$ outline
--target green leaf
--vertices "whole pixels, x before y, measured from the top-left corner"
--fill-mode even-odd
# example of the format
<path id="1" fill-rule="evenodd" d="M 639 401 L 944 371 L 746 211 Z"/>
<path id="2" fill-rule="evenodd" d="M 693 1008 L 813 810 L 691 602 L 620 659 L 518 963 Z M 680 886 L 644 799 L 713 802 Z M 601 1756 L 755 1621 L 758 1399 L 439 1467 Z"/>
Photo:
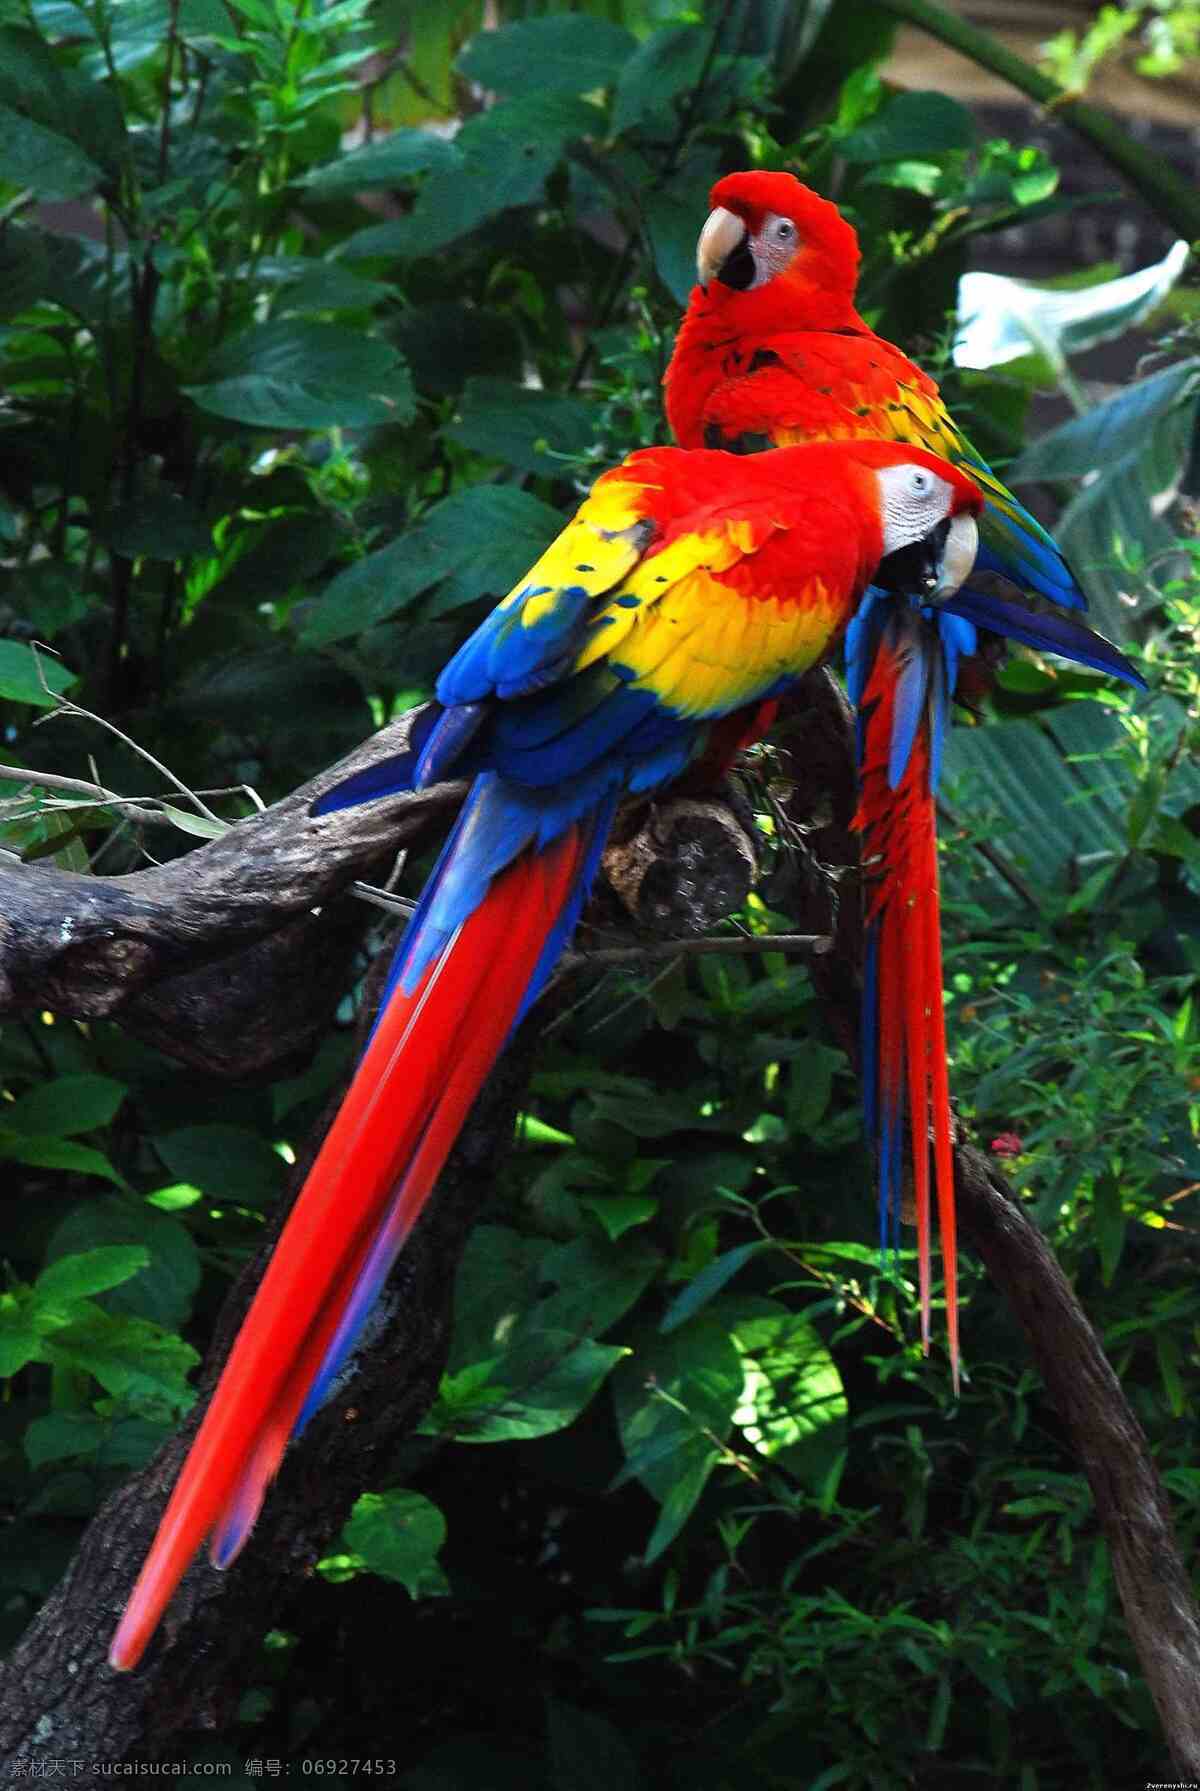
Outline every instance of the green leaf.
<path id="1" fill-rule="evenodd" d="M 401 129 L 342 155 L 335 161 L 310 170 L 304 178 L 304 185 L 318 196 L 393 187 L 408 182 L 414 175 L 434 170 L 453 169 L 461 163 L 462 155 L 454 141 L 431 131 Z"/>
<path id="2" fill-rule="evenodd" d="M 271 429 L 323 429 L 409 421 L 414 413 L 414 398 L 408 374 L 396 350 L 378 339 L 341 326 L 287 319 L 256 325 L 223 344 L 210 359 L 204 382 L 183 389 L 201 408 L 222 418 Z"/>
<path id="3" fill-rule="evenodd" d="M 36 1136 L 0 1128 L 0 1158 L 48 1169 L 58 1170 L 102 1178 L 123 1187 L 124 1179 L 104 1154 L 93 1148 L 55 1137 Z"/>
<path id="4" fill-rule="evenodd" d="M 5 1122 L 20 1131 L 65 1137 L 106 1127 L 115 1116 L 127 1092 L 124 1084 L 100 1075 L 82 1074 L 62 1077 L 35 1087 L 3 1110 Z"/>
<path id="5" fill-rule="evenodd" d="M 583 13 L 574 12 L 520 20 L 474 36 L 456 60 L 459 71 L 488 89 L 517 96 L 527 89 L 532 78 L 542 91 L 581 94 L 611 85 L 639 48 L 631 33 L 608 20 Z"/>
<path id="6" fill-rule="evenodd" d="M 694 1277 L 672 1303 L 660 1323 L 660 1333 L 670 1333 L 692 1318 L 733 1279 L 745 1263 L 774 1246 L 764 1240 L 741 1245 L 718 1256 Z"/>
<path id="7" fill-rule="evenodd" d="M 200 1251 L 188 1227 L 139 1198 L 127 1195 L 109 1194 L 76 1206 L 53 1231 L 47 1246 L 47 1261 L 104 1245 L 141 1247 L 148 1255 L 148 1264 L 139 1274 L 104 1295 L 99 1303 L 109 1312 L 126 1312 L 175 1330 L 185 1325 L 201 1279 Z"/>
<path id="8" fill-rule="evenodd" d="M 562 525 L 558 513 L 529 494 L 507 486 L 483 485 L 460 491 L 438 503 L 400 539 L 364 558 L 333 579 L 303 625 L 302 639 L 307 646 L 322 646 L 361 632 L 407 607 L 419 595 L 437 583 L 439 587 L 428 613 L 440 613 L 476 599 L 504 595 L 539 556 Z"/>
<path id="9" fill-rule="evenodd" d="M 0 641 L 0 697 L 29 704 L 41 708 L 54 708 L 54 697 L 42 686 L 47 686 L 50 693 L 61 694 L 77 682 L 76 676 L 64 668 L 58 659 L 43 652 L 35 653 L 34 649 L 23 643 L 4 639 Z"/>
<path id="10" fill-rule="evenodd" d="M 1140 601 L 1155 602 L 1154 581 L 1171 575 L 1175 529 L 1167 512 L 1190 459 L 1200 400 L 1200 359 L 1193 357 L 1126 387 L 1094 409 L 1051 432 L 1022 455 L 1012 470 L 1013 479 L 1089 478 L 1061 517 L 1056 533 L 1062 547 L 1079 570 L 1095 612 L 1097 626 L 1118 640 L 1126 636 Z M 1117 559 L 1117 544 L 1136 551 L 1141 561 L 1156 568 L 1150 579 L 1123 571 Z"/>
<path id="11" fill-rule="evenodd" d="M 169 1433 L 169 1425 L 138 1417 L 111 1418 L 95 1412 L 58 1410 L 34 1420 L 25 1431 L 24 1446 L 27 1461 L 35 1470 L 60 1461 L 85 1457 L 97 1468 L 137 1469 L 144 1465 L 158 1449 Z"/>
<path id="12" fill-rule="evenodd" d="M 460 415 L 442 432 L 452 440 L 481 454 L 504 461 L 522 471 L 564 476 L 564 457 L 579 458 L 596 438 L 598 423 L 595 408 L 583 399 L 538 390 L 499 378 L 470 378 L 463 393 Z"/>
<path id="13" fill-rule="evenodd" d="M 274 1205 L 281 1191 L 285 1167 L 282 1159 L 258 1134 L 234 1125 L 216 1124 L 179 1129 L 151 1140 L 160 1158 L 177 1180 L 199 1186 L 210 1200 L 236 1202 L 260 1209 Z"/>
<path id="14" fill-rule="evenodd" d="M 722 1324 L 706 1313 L 665 1337 L 657 1333 L 644 1334 L 631 1358 L 620 1366 L 613 1381 L 618 1427 L 630 1469 L 663 1507 L 645 1553 L 653 1561 L 676 1536 L 698 1500 L 720 1454 L 719 1445 L 727 1435 L 742 1392 L 743 1370 L 735 1345 Z"/>
<path id="15" fill-rule="evenodd" d="M 61 201 L 76 198 L 96 190 L 104 180 L 103 171 L 89 156 L 66 137 L 22 115 L 7 104 L 0 102 L 0 180 L 30 191 L 43 201 Z"/>
<path id="16" fill-rule="evenodd" d="M 919 159 L 972 147 L 975 139 L 974 123 L 967 108 L 936 90 L 899 93 L 865 123 L 836 140 L 837 153 L 852 163 L 872 164 L 908 158 Z"/>
<path id="17" fill-rule="evenodd" d="M 692 154 L 675 177 L 663 186 L 653 185 L 642 197 L 642 208 L 659 278 L 678 304 L 686 304 L 696 278 L 696 249 L 697 221 L 695 205 L 696 194 L 707 190 L 720 172 L 720 162 L 715 150 L 706 145 Z"/>
<path id="18" fill-rule="evenodd" d="M 1105 1286 L 1111 1285 L 1123 1251 L 1126 1232 L 1126 1225 L 1118 1179 L 1112 1175 L 1102 1175 L 1095 1179 L 1092 1203 L 1093 1224 L 1101 1263 L 1101 1278 Z"/>
<path id="19" fill-rule="evenodd" d="M 436 172 L 427 179 L 408 218 L 361 232 L 342 251 L 356 258 L 390 254 L 408 258 L 430 256 L 506 210 L 541 200 L 546 182 L 571 140 L 601 134 L 606 126 L 602 111 L 582 99 L 567 94 L 534 92 L 502 103 L 466 121 L 454 142 L 462 155 L 461 167 Z"/>
<path id="20" fill-rule="evenodd" d="M 46 1299 L 69 1302 L 87 1298 L 126 1282 L 150 1263 L 149 1251 L 139 1245 L 116 1245 L 97 1248 L 84 1253 L 60 1257 L 41 1271 L 34 1285 L 36 1293 Z"/>
<path id="21" fill-rule="evenodd" d="M 818 1332 L 807 1320 L 774 1300 L 757 1299 L 744 1303 L 731 1298 L 719 1309 L 742 1356 L 745 1380 L 736 1420 L 748 1441 L 762 1454 L 775 1460 L 816 1489 L 827 1486 L 845 1445 L 848 1407 L 844 1386 L 835 1363 Z"/>
<path id="22" fill-rule="evenodd" d="M 29 1362 L 39 1359 L 43 1341 L 43 1334 L 32 1321 L 28 1295 L 19 1298 L 11 1293 L 0 1294 L 0 1378 L 9 1379 Z"/>
<path id="23" fill-rule="evenodd" d="M 447 1591 L 447 1582 L 436 1558 L 446 1538 L 447 1528 L 444 1516 L 432 1502 L 413 1490 L 397 1489 L 380 1494 L 366 1493 L 357 1499 L 343 1533 L 344 1547 L 362 1558 L 368 1570 L 404 1586 L 412 1599 Z"/>
<path id="24" fill-rule="evenodd" d="M 711 28 L 693 24 L 668 25 L 650 36 L 625 63 L 621 72 L 614 101 L 612 127 L 617 135 L 640 123 L 647 115 L 663 110 L 678 94 L 694 91 L 711 45 Z M 694 239 L 696 232 L 696 219 L 691 218 Z"/>
<path id="25" fill-rule="evenodd" d="M 654 1217 L 660 1205 L 656 1197 L 642 1193 L 615 1193 L 595 1195 L 582 1195 L 578 1204 L 598 1219 L 609 1239 L 616 1240 L 630 1230 Z"/>
<path id="26" fill-rule="evenodd" d="M 142 1319 L 121 1315 L 112 1315 L 95 1306 L 80 1321 L 55 1331 L 43 1344 L 45 1357 L 55 1365 L 89 1373 L 112 1395 L 165 1401 L 180 1410 L 190 1404 L 193 1396 L 186 1377 L 199 1360 L 196 1352 L 183 1340 Z"/>
<path id="27" fill-rule="evenodd" d="M 209 840 L 222 838 L 229 830 L 231 824 L 182 809 L 163 801 L 160 805 L 161 811 L 179 830 L 191 836 Z"/>
<path id="28" fill-rule="evenodd" d="M 614 1245 L 595 1238 L 580 1238 L 564 1245 L 527 1237 L 507 1227 L 483 1225 L 474 1228 L 462 1256 L 455 1288 L 455 1317 L 449 1366 L 457 1370 L 479 1360 L 502 1360 L 502 1353 L 524 1330 L 568 1332 L 573 1338 L 605 1332 L 633 1306 L 658 1268 L 658 1253 L 642 1248 Z M 495 1378 L 508 1380 L 507 1368 Z"/>
<path id="29" fill-rule="evenodd" d="M 368 310 L 393 293 L 393 288 L 384 282 L 370 279 L 337 262 L 293 257 L 276 257 L 267 266 L 259 265 L 258 276 L 264 283 L 275 281 L 271 310 L 274 317 L 308 313 Z"/>
<path id="30" fill-rule="evenodd" d="M 474 1443 L 499 1442 L 547 1436 L 570 1425 L 589 1403 L 617 1362 L 629 1352 L 624 1347 L 600 1344 L 590 1340 L 576 1343 L 571 1332 L 525 1329 L 493 1368 L 491 1384 L 497 1393 L 494 1402 L 457 1433 L 459 1441 Z"/>

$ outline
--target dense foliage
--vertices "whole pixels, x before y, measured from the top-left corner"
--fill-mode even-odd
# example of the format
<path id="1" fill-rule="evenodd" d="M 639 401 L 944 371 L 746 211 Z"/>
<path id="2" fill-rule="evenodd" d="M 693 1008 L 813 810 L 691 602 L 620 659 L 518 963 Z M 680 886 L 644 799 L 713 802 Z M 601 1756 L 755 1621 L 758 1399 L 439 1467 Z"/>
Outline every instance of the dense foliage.
<path id="1" fill-rule="evenodd" d="M 549 13 L 481 32 L 478 7 L 422 7 L 400 36 L 394 7 L 357 0 L 0 0 L 0 681 L 7 846 L 104 875 L 186 848 L 298 783 L 425 692 L 448 651 L 543 546 L 595 466 L 663 434 L 658 388 L 711 179 L 728 167 L 785 162 L 848 208 L 865 240 L 863 307 L 878 328 L 921 351 L 981 448 L 1030 477 L 1072 481 L 1063 528 L 1107 627 L 1144 652 L 1148 698 L 1018 658 L 1003 671 L 987 725 L 959 728 L 945 807 L 953 1088 L 1062 1256 L 1152 1439 L 1189 1544 L 1200 1519 L 1191 1199 L 1200 1179 L 1198 557 L 1160 501 L 1187 464 L 1200 372 L 1183 302 L 1161 352 L 1126 393 L 1093 406 L 1070 375 L 1070 356 L 1160 300 L 1179 267 L 1044 310 L 988 299 L 993 345 L 967 372 L 948 359 L 949 317 L 971 237 L 1055 207 L 1056 171 L 1041 151 L 979 137 L 969 113 L 945 96 L 892 94 L 876 72 L 891 28 L 870 6 L 742 4 L 694 15 Z M 916 1341 L 910 1253 L 879 1261 L 854 1079 L 799 963 L 771 953 L 609 971 L 549 1025 L 519 1141 L 462 1265 L 454 1354 L 437 1404 L 387 1483 L 366 1489 L 338 1549 L 297 1594 L 295 1627 L 269 1634 L 227 1758 L 388 1753 L 410 1789 L 958 1785 L 969 1775 L 1028 1788 L 1162 1776 L 1155 1718 L 1129 1649 L 1090 1502 L 1002 1302 L 968 1264 L 963 1400 Z M 187 1404 L 196 1351 L 348 1052 L 352 990 L 338 1031 L 305 1071 L 266 1090 L 210 1086 L 112 1026 L 31 1015 L 0 1030 L 7 1288 L 0 1296 L 0 1613 L 10 1641 L 54 1582 L 105 1491 L 151 1453 Z M 759 935 L 785 926 L 786 744 L 758 755 L 749 785 L 778 865 L 743 919 Z M 1047 441 L 1023 444 L 1030 391 L 1063 380 L 1080 413 Z M 93 792 L 37 784 L 39 771 L 88 780 Z M 113 797 L 143 797 L 137 826 Z"/>

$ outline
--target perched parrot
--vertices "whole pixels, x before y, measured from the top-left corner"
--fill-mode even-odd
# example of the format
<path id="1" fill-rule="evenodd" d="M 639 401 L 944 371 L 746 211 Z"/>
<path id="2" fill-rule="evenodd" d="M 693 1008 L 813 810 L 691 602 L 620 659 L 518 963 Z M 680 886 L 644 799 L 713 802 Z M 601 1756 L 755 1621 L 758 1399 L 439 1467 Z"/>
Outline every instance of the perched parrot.
<path id="1" fill-rule="evenodd" d="M 856 232 L 836 207 L 787 173 L 759 171 L 731 174 L 715 184 L 697 250 L 698 276 L 664 381 L 667 417 L 678 444 L 688 449 L 725 448 L 748 455 L 805 441 L 883 439 L 929 448 L 970 476 L 985 493 L 975 568 L 959 590 L 931 605 L 913 578 L 908 604 L 870 591 L 846 636 L 847 681 L 859 718 L 860 799 L 856 818 L 870 880 L 863 1004 L 863 1068 L 866 1122 L 878 1156 L 881 1238 L 895 1237 L 901 1182 L 901 1144 L 907 1112 L 911 1133 L 923 1340 L 929 1347 L 931 1226 L 924 1090 L 928 1071 L 933 1091 L 935 1181 L 946 1285 L 947 1328 L 956 1384 L 958 1347 L 954 1209 L 943 1013 L 935 803 L 946 722 L 962 659 L 977 652 L 979 630 L 1006 636 L 1145 686 L 1122 653 L 1078 619 L 1086 600 L 1055 542 L 994 475 L 953 424 L 933 380 L 865 323 L 853 305 L 860 257 Z"/>
<path id="2" fill-rule="evenodd" d="M 868 587 L 889 588 L 892 563 L 904 580 L 918 572 L 935 596 L 947 594 L 973 563 L 982 496 L 972 478 L 922 449 L 870 441 L 800 446 L 745 462 L 721 451 L 641 450 L 598 480 L 571 523 L 455 655 L 437 682 L 440 715 L 420 750 L 345 781 L 316 806 L 319 813 L 459 774 L 475 780 L 398 949 L 371 1039 L 286 1225 L 194 1441 L 110 1650 L 116 1668 L 134 1667 L 192 1557 L 208 1535 L 214 1564 L 227 1566 L 245 1541 L 287 1443 L 318 1407 L 424 1205 L 476 1095 L 511 1031 L 543 987 L 579 916 L 619 800 L 667 786 L 690 766 L 724 764 L 769 724 L 777 699 L 838 643 Z M 913 1084 L 912 1112 L 923 1113 L 924 1089 Z"/>

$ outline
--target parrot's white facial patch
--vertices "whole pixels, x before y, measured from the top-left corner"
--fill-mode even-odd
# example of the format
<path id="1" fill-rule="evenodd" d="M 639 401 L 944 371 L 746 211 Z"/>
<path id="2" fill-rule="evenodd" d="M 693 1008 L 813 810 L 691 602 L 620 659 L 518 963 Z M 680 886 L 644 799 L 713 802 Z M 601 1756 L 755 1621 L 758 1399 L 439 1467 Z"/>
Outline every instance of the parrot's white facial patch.
<path id="1" fill-rule="evenodd" d="M 751 290 L 763 285 L 787 268 L 800 246 L 799 230 L 793 220 L 779 214 L 767 213 L 759 232 L 752 234 L 743 220 L 731 211 L 719 206 L 708 216 L 697 244 L 697 275 L 700 283 L 705 289 L 714 278 L 736 290 Z"/>
<path id="2" fill-rule="evenodd" d="M 958 590 L 972 570 L 978 550 L 978 529 L 974 516 L 965 511 L 955 514 L 956 494 L 953 485 L 924 466 L 909 463 L 875 469 L 881 497 L 885 557 L 925 542 L 929 564 L 924 567 L 919 589 L 912 592 L 932 603 L 945 600 Z"/>
<path id="3" fill-rule="evenodd" d="M 780 214 L 768 213 L 759 234 L 751 239 L 751 251 L 761 272 L 760 284 L 783 272 L 794 258 L 800 245 L 800 235 L 794 220 Z"/>
<path id="4" fill-rule="evenodd" d="M 955 494 L 949 482 L 925 467 L 914 464 L 901 464 L 877 468 L 876 473 L 881 493 L 884 530 L 884 553 L 888 554 L 909 545 L 927 535 L 952 512 Z"/>

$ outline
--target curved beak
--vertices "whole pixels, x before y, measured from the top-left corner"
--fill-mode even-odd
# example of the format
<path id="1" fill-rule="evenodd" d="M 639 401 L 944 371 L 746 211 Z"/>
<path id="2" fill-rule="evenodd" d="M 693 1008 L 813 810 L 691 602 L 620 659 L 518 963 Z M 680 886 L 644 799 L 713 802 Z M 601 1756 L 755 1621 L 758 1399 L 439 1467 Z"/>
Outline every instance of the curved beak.
<path id="1" fill-rule="evenodd" d="M 936 581 L 928 599 L 934 603 L 944 602 L 955 594 L 971 573 L 978 553 L 979 535 L 977 523 L 973 514 L 962 512 L 951 520 L 936 570 Z"/>
<path id="2" fill-rule="evenodd" d="M 698 239 L 696 255 L 697 277 L 702 288 L 706 288 L 733 254 L 743 245 L 749 235 L 744 221 L 724 208 L 718 207 L 710 213 Z"/>
<path id="3" fill-rule="evenodd" d="M 953 597 L 972 571 L 978 549 L 978 528 L 973 515 L 963 512 L 951 518 L 946 518 L 925 536 L 887 555 L 881 562 L 874 582 L 883 589 L 918 599 L 923 604 L 941 604 Z"/>

